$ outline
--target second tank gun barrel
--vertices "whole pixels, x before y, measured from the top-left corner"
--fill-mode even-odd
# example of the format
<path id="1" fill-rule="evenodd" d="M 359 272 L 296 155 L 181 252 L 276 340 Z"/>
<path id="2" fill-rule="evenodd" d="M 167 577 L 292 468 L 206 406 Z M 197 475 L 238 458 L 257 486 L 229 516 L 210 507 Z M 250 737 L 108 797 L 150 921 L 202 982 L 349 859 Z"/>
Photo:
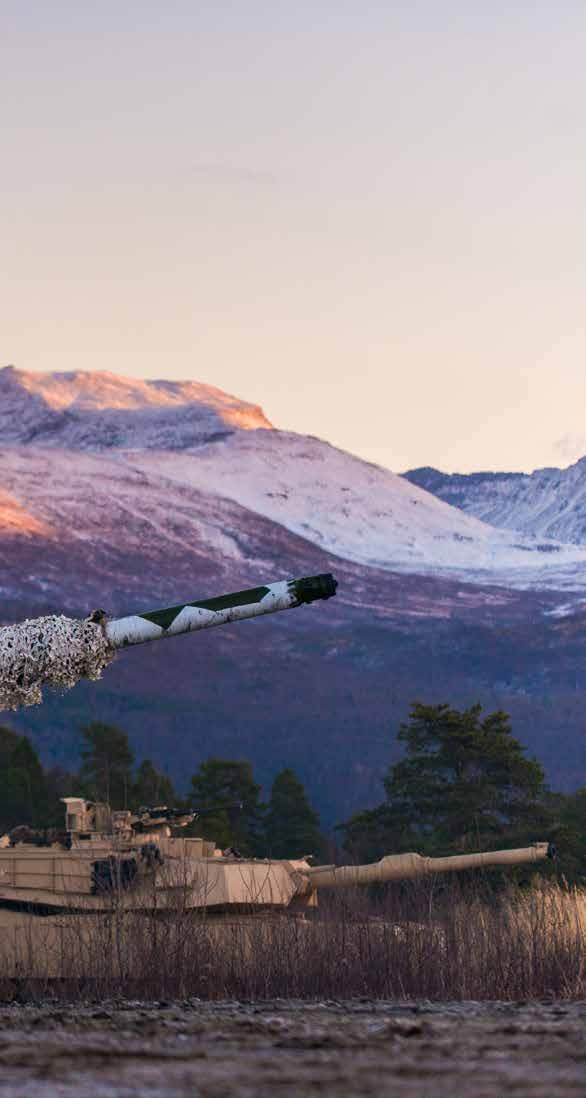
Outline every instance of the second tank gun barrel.
<path id="1" fill-rule="evenodd" d="M 416 853 L 388 855 L 373 863 L 363 865 L 329 866 L 316 866 L 304 870 L 304 876 L 312 888 L 353 886 L 379 882 L 410 879 L 442 873 L 495 866 L 512 866 L 554 857 L 555 849 L 551 843 L 539 842 L 528 847 L 475 853 L 443 857 L 425 857 Z"/>
<path id="2" fill-rule="evenodd" d="M 190 601 L 171 607 L 138 613 L 122 618 L 109 620 L 104 616 L 102 620 L 107 641 L 110 647 L 115 649 L 195 631 L 214 626 L 276 612 L 331 597 L 336 594 L 337 582 L 332 574 L 327 573 L 319 575 L 280 581 L 207 599 Z"/>

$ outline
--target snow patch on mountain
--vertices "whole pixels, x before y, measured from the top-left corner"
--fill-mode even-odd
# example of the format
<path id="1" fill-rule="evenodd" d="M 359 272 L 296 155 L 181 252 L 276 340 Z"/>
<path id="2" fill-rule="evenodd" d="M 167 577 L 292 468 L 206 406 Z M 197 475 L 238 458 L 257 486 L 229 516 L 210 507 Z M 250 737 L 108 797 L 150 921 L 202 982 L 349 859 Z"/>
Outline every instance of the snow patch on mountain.
<path id="1" fill-rule="evenodd" d="M 84 541 L 87 545 L 88 563 L 97 545 L 121 545 L 139 561 L 146 554 L 164 559 L 170 544 L 179 552 L 186 552 L 193 558 L 200 556 L 234 561 L 243 557 L 236 532 L 227 524 L 224 509 L 194 489 L 186 492 L 178 485 L 170 493 L 168 480 L 163 481 L 155 471 L 150 475 L 132 470 L 115 455 L 76 453 L 73 461 L 71 451 L 30 447 L 10 447 L 0 450 L 0 475 L 17 507 L 24 508 L 40 529 L 51 530 L 54 539 Z M 0 524 L 0 534 L 13 535 L 15 531 Z"/>
<path id="2" fill-rule="evenodd" d="M 155 451 L 127 453 L 124 459 L 134 467 L 236 502 L 350 561 L 385 569 L 414 573 L 458 576 L 472 581 L 521 587 L 582 589 L 586 588 L 586 549 L 563 545 L 552 540 L 513 536 L 465 514 L 391 472 L 359 459 L 320 440 L 273 430 L 251 434 L 239 433 L 192 451 L 172 454 Z"/>

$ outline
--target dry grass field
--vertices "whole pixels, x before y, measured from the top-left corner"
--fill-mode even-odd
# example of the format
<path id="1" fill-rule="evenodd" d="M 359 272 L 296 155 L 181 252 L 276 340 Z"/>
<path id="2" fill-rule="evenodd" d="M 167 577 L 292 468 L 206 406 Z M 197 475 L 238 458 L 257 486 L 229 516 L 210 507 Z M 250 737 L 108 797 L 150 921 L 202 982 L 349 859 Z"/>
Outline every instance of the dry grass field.
<path id="1" fill-rule="evenodd" d="M 469 1098 L 583 1096 L 586 1073 L 586 897 L 548 883 L 526 891 L 513 887 L 500 893 L 429 882 L 387 890 L 379 899 L 352 892 L 330 897 L 311 918 L 242 914 L 224 921 L 179 910 L 164 918 L 129 913 L 122 905 L 105 917 L 69 915 L 33 919 L 15 912 L 1 912 L 0 1047 L 0 1098 L 86 1098 L 254 1098 L 311 1096 L 432 1098 L 441 1093 Z M 43 961 L 46 975 L 30 974 Z"/>
<path id="2" fill-rule="evenodd" d="M 504 893 L 466 884 L 423 881 L 386 889 L 378 897 L 348 890 L 326 896 L 319 909 L 310 915 L 244 912 L 228 917 L 196 913 L 180 906 L 162 916 L 128 910 L 121 901 L 110 914 L 67 914 L 38 917 L 15 911 L 0 911 L 0 996 L 24 1001 L 48 994 L 74 1000 L 114 998 L 227 1000 L 322 999 L 346 1000 L 362 996 L 375 1000 L 425 999 L 435 1001 L 544 999 L 580 1000 L 586 997 L 586 895 L 547 882 L 526 891 L 511 885 Z"/>

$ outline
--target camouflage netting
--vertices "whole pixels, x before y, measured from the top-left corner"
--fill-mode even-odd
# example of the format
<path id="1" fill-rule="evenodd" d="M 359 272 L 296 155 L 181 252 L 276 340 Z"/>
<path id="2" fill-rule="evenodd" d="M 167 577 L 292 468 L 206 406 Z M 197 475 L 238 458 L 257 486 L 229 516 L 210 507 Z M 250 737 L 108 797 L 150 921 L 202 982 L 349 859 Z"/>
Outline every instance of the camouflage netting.
<path id="1" fill-rule="evenodd" d="M 97 680 L 114 655 L 100 626 L 86 620 L 78 620 L 56 615 L 27 620 L 20 624 L 0 628 L 0 709 L 15 709 L 40 703 L 42 699 L 42 688 L 47 685 L 63 689 L 70 689 L 82 678 Z"/>

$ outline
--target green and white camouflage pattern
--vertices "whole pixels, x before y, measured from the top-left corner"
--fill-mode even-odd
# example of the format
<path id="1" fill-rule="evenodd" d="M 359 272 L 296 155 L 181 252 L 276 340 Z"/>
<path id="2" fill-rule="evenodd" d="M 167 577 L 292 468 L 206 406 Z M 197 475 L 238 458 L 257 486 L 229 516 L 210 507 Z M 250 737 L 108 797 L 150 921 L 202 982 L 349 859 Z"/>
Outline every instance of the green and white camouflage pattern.
<path id="1" fill-rule="evenodd" d="M 116 649 L 195 631 L 214 626 L 276 612 L 318 600 L 329 598 L 336 594 L 337 580 L 329 573 L 314 576 L 274 582 L 261 586 L 202 600 L 196 600 L 171 607 L 135 614 L 122 618 L 105 621 L 104 628 L 107 641 L 110 647 Z"/>

